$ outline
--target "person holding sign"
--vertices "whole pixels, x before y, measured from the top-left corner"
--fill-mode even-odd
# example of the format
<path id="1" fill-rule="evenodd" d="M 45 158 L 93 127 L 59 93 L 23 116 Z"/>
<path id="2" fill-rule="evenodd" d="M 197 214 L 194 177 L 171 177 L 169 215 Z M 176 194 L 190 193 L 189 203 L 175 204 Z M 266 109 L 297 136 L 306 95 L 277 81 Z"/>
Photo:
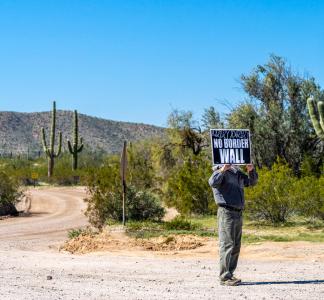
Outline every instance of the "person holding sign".
<path id="1" fill-rule="evenodd" d="M 213 166 L 213 173 L 209 180 L 209 184 L 212 188 L 215 200 L 218 205 L 218 223 L 219 239 L 220 261 L 220 283 L 223 285 L 233 286 L 238 285 L 242 281 L 239 279 L 234 277 L 234 272 L 237 266 L 241 246 L 242 226 L 242 212 L 244 208 L 244 187 L 255 185 L 257 182 L 258 176 L 254 168 L 253 164 L 246 164 L 248 175 L 241 171 L 241 169 L 237 166 L 229 164 L 225 164 L 221 166 Z"/>

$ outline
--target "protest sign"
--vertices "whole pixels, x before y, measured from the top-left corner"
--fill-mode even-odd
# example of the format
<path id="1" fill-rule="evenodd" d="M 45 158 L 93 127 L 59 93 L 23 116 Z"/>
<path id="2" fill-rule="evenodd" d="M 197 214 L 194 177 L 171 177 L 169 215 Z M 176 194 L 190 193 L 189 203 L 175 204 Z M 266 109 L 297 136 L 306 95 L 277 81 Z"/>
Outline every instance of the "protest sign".
<path id="1" fill-rule="evenodd" d="M 213 161 L 213 165 L 224 164 L 228 164 L 243 165 L 251 163 L 251 152 L 250 133 L 248 129 L 240 129 L 236 130 L 230 129 L 210 129 L 211 138 L 212 152 Z"/>

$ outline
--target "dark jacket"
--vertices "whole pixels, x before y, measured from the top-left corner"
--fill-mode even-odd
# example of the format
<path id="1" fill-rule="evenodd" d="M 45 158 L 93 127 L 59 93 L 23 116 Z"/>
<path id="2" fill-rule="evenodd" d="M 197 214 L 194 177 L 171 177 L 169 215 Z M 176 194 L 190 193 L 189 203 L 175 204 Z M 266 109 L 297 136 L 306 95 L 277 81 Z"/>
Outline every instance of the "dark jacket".
<path id="1" fill-rule="evenodd" d="M 217 204 L 223 204 L 231 206 L 236 208 L 243 209 L 244 207 L 244 187 L 256 185 L 258 179 L 258 175 L 254 168 L 248 175 L 239 170 L 235 173 L 234 171 L 230 170 L 223 172 L 219 170 L 214 171 L 212 175 L 209 180 L 209 184 L 212 188 L 215 200 Z"/>

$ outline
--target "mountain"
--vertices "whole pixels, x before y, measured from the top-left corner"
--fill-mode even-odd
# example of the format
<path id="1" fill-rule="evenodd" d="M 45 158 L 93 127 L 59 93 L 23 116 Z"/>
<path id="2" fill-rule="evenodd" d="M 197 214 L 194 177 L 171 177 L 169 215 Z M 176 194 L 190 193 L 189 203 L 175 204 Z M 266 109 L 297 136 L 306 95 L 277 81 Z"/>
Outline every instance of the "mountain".
<path id="1" fill-rule="evenodd" d="M 124 140 L 135 141 L 156 137 L 160 137 L 164 135 L 165 129 L 161 127 L 137 123 L 122 122 L 103 119 L 82 114 L 79 114 L 79 136 L 83 138 L 85 146 L 89 151 L 104 151 L 110 153 L 120 152 Z M 41 127 L 45 128 L 47 140 L 49 140 L 50 132 L 51 116 L 51 112 L 22 113 L 16 112 L 0 112 L 0 155 L 7 155 L 13 152 L 13 155 L 26 154 L 28 150 L 30 154 L 34 153 L 42 152 L 41 136 Z M 57 128 L 56 135 L 56 146 L 58 139 L 58 131 L 62 131 L 63 139 L 63 148 L 67 149 L 66 139 L 72 139 L 73 111 L 66 111 L 58 110 L 56 121 Z"/>

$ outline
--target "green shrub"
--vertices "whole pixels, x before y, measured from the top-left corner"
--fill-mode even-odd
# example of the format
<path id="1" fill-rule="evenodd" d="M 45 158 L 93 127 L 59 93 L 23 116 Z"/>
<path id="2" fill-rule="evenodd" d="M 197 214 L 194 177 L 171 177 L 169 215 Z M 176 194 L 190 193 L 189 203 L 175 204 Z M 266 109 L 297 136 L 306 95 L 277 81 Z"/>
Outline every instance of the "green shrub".
<path id="1" fill-rule="evenodd" d="M 285 223 L 288 219 L 296 210 L 296 195 L 294 191 L 297 180 L 293 175 L 292 170 L 284 163 L 278 162 L 273 165 L 271 170 L 259 170 L 259 179 L 257 185 L 246 190 L 246 208 L 252 219 L 265 220 L 274 224 L 281 223 Z"/>
<path id="2" fill-rule="evenodd" d="M 194 224 L 188 220 L 181 216 L 178 216 L 171 221 L 163 223 L 166 230 L 195 230 L 200 228 L 201 227 L 197 224 Z"/>
<path id="3" fill-rule="evenodd" d="M 84 200 L 88 203 L 86 213 L 90 223 L 99 229 L 108 222 L 122 220 L 122 187 L 120 177 L 120 173 L 119 156 L 109 156 L 103 165 L 92 173 L 88 175 L 87 182 L 89 197 Z M 156 221 L 161 220 L 165 213 L 165 211 L 156 195 L 145 188 L 142 180 L 139 182 L 135 181 L 133 186 L 131 178 L 127 188 L 126 207 L 126 218 L 128 221 L 132 220 L 136 221 L 149 220 Z M 132 177 L 136 177 L 133 169 Z M 141 163 L 141 170 L 145 169 Z M 136 164 L 130 168 L 136 168 Z"/>
<path id="4" fill-rule="evenodd" d="M 150 192 L 146 191 L 137 191 L 135 187 L 132 186 L 127 189 L 127 201 L 126 205 L 127 209 L 127 219 L 140 221 L 143 220 L 149 220 L 160 221 L 163 217 L 165 215 L 165 211 L 156 195 Z"/>
<path id="5" fill-rule="evenodd" d="M 83 230 L 80 228 L 76 229 L 72 229 L 68 231 L 68 237 L 69 239 L 73 239 L 73 238 L 77 237 L 83 233 Z"/>
<path id="6" fill-rule="evenodd" d="M 14 206 L 20 200 L 23 195 L 23 193 L 20 189 L 20 187 L 17 181 L 8 176 L 5 172 L 1 171 L 0 172 L 0 215 L 11 214 L 17 214 L 17 212 Z"/>
<path id="7" fill-rule="evenodd" d="M 81 235 L 93 235 L 96 233 L 94 232 L 88 227 L 85 228 L 80 228 L 72 229 L 68 231 L 68 238 L 71 239 L 75 238 Z"/>
<path id="8" fill-rule="evenodd" d="M 119 156 L 110 156 L 103 166 L 91 174 L 89 174 L 87 186 L 88 186 L 89 197 L 84 200 L 88 203 L 86 213 L 90 223 L 100 229 L 107 221 L 111 220 L 122 221 L 122 188 L 120 179 L 119 160 Z M 127 189 L 126 210 L 126 216 L 127 220 L 159 220 L 164 216 L 165 211 L 156 195 L 146 190 L 143 190 L 131 185 L 129 185 Z"/>
<path id="9" fill-rule="evenodd" d="M 259 183 L 254 187 L 246 190 L 247 210 L 252 218 L 259 220 L 263 219 L 274 224 L 281 223 L 285 223 L 292 214 L 296 214 L 314 219 L 318 218 L 324 220 L 324 177 L 306 176 L 299 178 L 294 176 L 291 169 L 285 164 L 279 163 L 275 163 L 271 170 L 259 170 Z"/>
<path id="10" fill-rule="evenodd" d="M 202 154 L 200 155 L 188 157 L 182 164 L 173 168 L 170 175 L 167 180 L 164 195 L 167 206 L 175 207 L 181 214 L 188 215 L 192 213 L 201 214 L 212 213 L 216 213 L 216 207 L 211 188 L 208 183 L 208 180 L 212 172 L 209 160 Z"/>
<path id="11" fill-rule="evenodd" d="M 308 176 L 302 178 L 296 182 L 294 189 L 296 200 L 296 207 L 299 214 L 305 216 L 313 218 L 319 218 L 324 220 L 324 177 L 318 178 L 314 176 Z"/>
<path id="12" fill-rule="evenodd" d="M 137 143 L 132 143 L 129 145 L 127 153 L 128 157 L 128 164 L 127 179 L 130 184 L 134 186 L 140 190 L 147 190 L 152 188 L 156 180 L 156 174 L 154 170 L 153 165 L 151 146 L 150 142 L 144 142 Z"/>
<path id="13" fill-rule="evenodd" d="M 113 221 L 122 221 L 122 196 L 120 191 L 107 190 L 107 191 L 98 193 L 96 192 L 86 200 L 88 202 L 87 215 L 89 218 L 90 223 L 99 228 L 103 226 L 105 223 Z M 126 220 L 131 220 L 138 221 L 147 220 L 158 221 L 162 219 L 165 213 L 165 211 L 156 195 L 147 191 L 137 191 L 133 186 L 127 188 L 126 211 Z"/>

